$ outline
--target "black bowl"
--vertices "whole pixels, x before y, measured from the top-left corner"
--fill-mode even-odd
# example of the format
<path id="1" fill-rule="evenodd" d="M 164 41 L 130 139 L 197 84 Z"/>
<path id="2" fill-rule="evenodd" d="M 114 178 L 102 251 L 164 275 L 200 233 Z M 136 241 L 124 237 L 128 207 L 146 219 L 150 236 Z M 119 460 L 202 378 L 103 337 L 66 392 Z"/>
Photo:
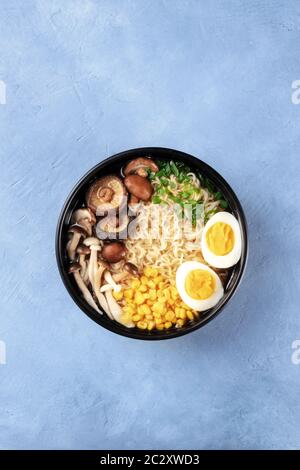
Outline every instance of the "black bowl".
<path id="1" fill-rule="evenodd" d="M 178 337 L 191 332 L 201 327 L 214 318 L 223 308 L 235 292 L 241 280 L 246 265 L 248 248 L 247 237 L 247 228 L 245 216 L 239 200 L 227 182 L 217 172 L 204 162 L 190 155 L 180 151 L 165 148 L 153 147 L 147 147 L 125 151 L 110 157 L 100 163 L 90 170 L 75 186 L 64 205 L 58 221 L 56 236 L 56 254 L 59 271 L 62 279 L 70 295 L 83 312 L 98 324 L 111 331 L 127 337 L 146 340 L 158 340 Z M 133 328 L 127 328 L 116 322 L 109 319 L 105 314 L 101 315 L 94 311 L 83 299 L 73 278 L 68 273 L 68 261 L 66 253 L 67 234 L 72 214 L 77 208 L 83 205 L 87 188 L 97 178 L 103 175 L 116 172 L 116 169 L 132 159 L 141 156 L 151 156 L 155 159 L 184 161 L 193 170 L 198 171 L 210 180 L 217 189 L 222 192 L 229 205 L 229 209 L 238 220 L 241 228 L 242 244 L 242 252 L 240 261 L 234 266 L 224 289 L 224 295 L 217 305 L 213 308 L 201 313 L 198 320 L 187 324 L 181 328 L 150 332 Z"/>

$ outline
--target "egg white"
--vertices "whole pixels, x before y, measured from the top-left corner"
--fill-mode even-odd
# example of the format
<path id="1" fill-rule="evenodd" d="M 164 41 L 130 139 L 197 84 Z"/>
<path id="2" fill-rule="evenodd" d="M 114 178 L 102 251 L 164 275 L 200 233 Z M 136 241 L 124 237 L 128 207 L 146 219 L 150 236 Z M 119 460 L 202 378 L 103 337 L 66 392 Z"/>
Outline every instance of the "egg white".
<path id="1" fill-rule="evenodd" d="M 182 263 L 178 269 L 176 273 L 176 286 L 179 294 L 184 303 L 192 309 L 199 311 L 203 311 L 211 308 L 217 304 L 224 294 L 224 290 L 221 281 L 219 277 L 212 269 L 205 265 L 197 261 L 190 261 Z M 197 300 L 190 297 L 187 293 L 185 289 L 185 281 L 188 274 L 192 271 L 198 269 L 207 270 L 213 277 L 215 281 L 215 290 L 213 294 L 208 298 L 204 300 Z"/>
<path id="2" fill-rule="evenodd" d="M 211 218 L 206 224 L 202 233 L 201 242 L 201 248 L 203 256 L 206 262 L 211 266 L 218 268 L 228 268 L 236 264 L 239 260 L 241 256 L 241 250 L 242 244 L 241 237 L 241 233 L 239 224 L 236 218 L 231 214 L 227 212 L 219 212 L 214 215 Z M 216 222 L 222 222 L 228 224 L 232 229 L 234 233 L 234 245 L 232 250 L 228 254 L 221 256 L 215 254 L 211 252 L 207 244 L 206 237 L 207 232 Z"/>

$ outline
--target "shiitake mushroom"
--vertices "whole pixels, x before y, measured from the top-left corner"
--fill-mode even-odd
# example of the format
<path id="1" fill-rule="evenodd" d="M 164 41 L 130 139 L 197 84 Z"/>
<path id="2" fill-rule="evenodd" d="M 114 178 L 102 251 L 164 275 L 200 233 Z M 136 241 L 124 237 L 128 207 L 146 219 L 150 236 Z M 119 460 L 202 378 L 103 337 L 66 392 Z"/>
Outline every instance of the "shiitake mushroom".
<path id="1" fill-rule="evenodd" d="M 126 195 L 126 190 L 124 185 L 121 179 L 114 175 L 109 175 L 104 177 L 97 179 L 90 187 L 87 193 L 86 198 L 86 202 L 88 207 L 97 215 L 103 215 L 113 209 L 115 210 L 119 208 L 124 200 L 124 196 Z"/>
<path id="2" fill-rule="evenodd" d="M 130 161 L 125 167 L 123 171 L 124 175 L 127 176 L 131 174 L 138 174 L 138 175 L 146 177 L 148 173 L 148 171 L 150 171 L 154 173 L 158 172 L 159 169 L 155 162 L 151 159 L 146 157 L 140 157 Z"/>
<path id="3" fill-rule="evenodd" d="M 123 242 L 113 241 L 115 242 L 108 243 L 103 246 L 101 253 L 102 258 L 106 261 L 110 263 L 116 263 L 120 261 L 125 258 L 126 254 L 126 248 L 124 243 Z"/>
<path id="4" fill-rule="evenodd" d="M 132 174 L 125 177 L 124 182 L 128 192 L 140 200 L 145 201 L 145 202 L 150 200 L 152 196 L 153 192 L 153 187 L 148 179 L 142 176 L 136 174 Z"/>

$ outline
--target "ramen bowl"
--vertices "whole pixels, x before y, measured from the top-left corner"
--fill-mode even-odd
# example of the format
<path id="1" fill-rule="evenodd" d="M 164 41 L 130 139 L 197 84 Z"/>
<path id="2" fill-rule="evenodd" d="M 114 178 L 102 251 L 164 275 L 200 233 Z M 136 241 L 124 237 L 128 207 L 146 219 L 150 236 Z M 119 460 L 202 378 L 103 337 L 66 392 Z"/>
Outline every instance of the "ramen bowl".
<path id="1" fill-rule="evenodd" d="M 233 190 L 221 175 L 206 163 L 193 156 L 177 150 L 155 147 L 144 147 L 125 151 L 112 156 L 99 163 L 83 176 L 70 193 L 63 207 L 58 221 L 56 235 L 56 255 L 58 267 L 62 280 L 68 292 L 79 308 L 97 324 L 117 334 L 131 338 L 146 340 L 158 340 L 175 338 L 192 332 L 203 326 L 217 316 L 224 308 L 236 291 L 241 281 L 246 265 L 248 248 L 246 219 L 241 205 Z M 87 191 L 96 179 L 116 173 L 116 168 L 121 168 L 133 159 L 150 156 L 153 160 L 182 162 L 196 172 L 208 179 L 215 188 L 221 193 L 228 204 L 228 210 L 237 220 L 240 228 L 241 238 L 241 255 L 239 260 L 231 269 L 224 288 L 224 294 L 215 306 L 200 313 L 198 317 L 179 328 L 172 327 L 168 329 L 147 331 L 136 328 L 129 328 L 111 319 L 103 312 L 98 312 L 88 304 L 82 295 L 73 277 L 69 273 L 70 262 L 67 255 L 68 232 L 71 222 L 72 214 L 85 203 Z"/>

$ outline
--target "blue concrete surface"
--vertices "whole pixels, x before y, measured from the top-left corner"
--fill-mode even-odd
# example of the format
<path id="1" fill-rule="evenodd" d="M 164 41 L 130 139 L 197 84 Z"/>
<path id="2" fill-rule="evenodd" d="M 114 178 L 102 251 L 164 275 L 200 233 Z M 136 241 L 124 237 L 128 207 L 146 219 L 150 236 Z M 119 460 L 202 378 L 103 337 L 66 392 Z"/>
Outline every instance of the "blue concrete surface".
<path id="1" fill-rule="evenodd" d="M 0 365 L 0 448 L 94 449 L 137 448 L 259 449 L 300 448 L 300 366 L 292 364 L 292 342 L 300 337 L 299 296 L 299 247 L 300 105 L 292 104 L 292 82 L 300 78 L 299 52 L 300 32 L 300 1 L 102 0 L 60 1 L 2 0 L 0 22 L 1 37 L 0 78 L 7 86 L 7 105 L 0 105 L 1 160 L 0 181 L 1 219 L 0 257 L 1 261 L 0 340 L 6 343 L 7 365 Z M 173 147 L 199 156 L 217 169 L 235 189 L 247 214 L 250 236 L 250 256 L 247 271 L 239 291 L 221 315 L 203 329 L 177 340 L 147 343 L 119 337 L 97 326 L 74 305 L 58 275 L 54 253 L 54 236 L 58 215 L 69 190 L 88 169 L 109 155 L 125 149 L 148 145 Z"/>

